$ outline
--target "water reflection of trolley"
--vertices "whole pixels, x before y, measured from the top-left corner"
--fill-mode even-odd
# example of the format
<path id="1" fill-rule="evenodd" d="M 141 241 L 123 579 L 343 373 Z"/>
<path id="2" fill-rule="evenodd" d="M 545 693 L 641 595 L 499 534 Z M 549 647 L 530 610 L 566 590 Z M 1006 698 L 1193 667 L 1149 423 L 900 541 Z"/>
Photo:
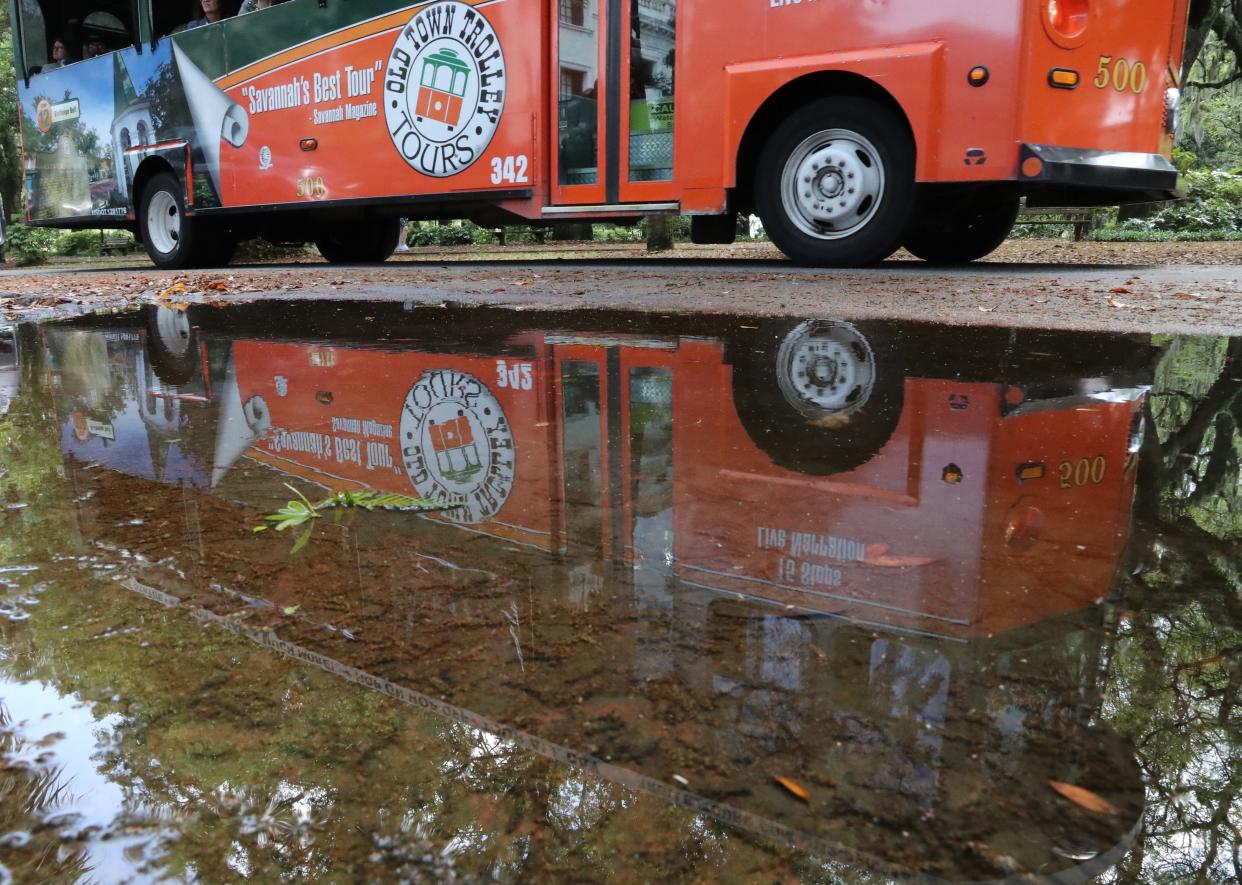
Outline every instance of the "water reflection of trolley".
<path id="1" fill-rule="evenodd" d="M 450 49 L 443 49 L 427 57 L 424 61 L 419 95 L 417 101 L 417 114 L 420 120 L 426 118 L 443 122 L 451 129 L 457 125 L 460 116 L 470 68 Z"/>

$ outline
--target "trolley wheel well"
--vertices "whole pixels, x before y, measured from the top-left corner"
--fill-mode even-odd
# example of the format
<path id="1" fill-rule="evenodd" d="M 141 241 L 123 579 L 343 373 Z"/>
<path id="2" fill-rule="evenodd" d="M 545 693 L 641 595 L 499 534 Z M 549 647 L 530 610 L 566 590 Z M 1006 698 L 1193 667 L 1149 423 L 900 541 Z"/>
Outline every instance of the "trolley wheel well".
<path id="1" fill-rule="evenodd" d="M 769 96 L 752 117 L 743 135 L 737 157 L 736 184 L 732 204 L 740 213 L 754 212 L 753 190 L 756 164 L 766 140 L 780 122 L 796 110 L 810 102 L 824 97 L 845 95 L 865 97 L 890 106 L 898 113 L 914 144 L 913 131 L 905 112 L 898 101 L 885 89 L 870 79 L 847 71 L 820 71 L 800 77 L 786 84 Z"/>
<path id="2" fill-rule="evenodd" d="M 142 194 L 149 181 L 156 175 L 162 172 L 167 172 L 176 176 L 176 172 L 168 161 L 159 157 L 148 157 L 139 166 L 134 175 L 130 191 L 130 200 L 136 214 L 141 211 Z M 135 225 L 135 235 L 137 239 L 141 240 L 142 225 L 140 220 Z"/>

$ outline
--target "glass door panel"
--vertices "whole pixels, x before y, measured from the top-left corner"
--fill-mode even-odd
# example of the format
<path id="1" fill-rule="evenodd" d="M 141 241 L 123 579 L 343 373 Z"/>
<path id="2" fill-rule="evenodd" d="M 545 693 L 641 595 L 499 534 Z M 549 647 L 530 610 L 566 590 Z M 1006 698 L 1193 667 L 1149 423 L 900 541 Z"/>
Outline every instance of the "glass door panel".
<path id="1" fill-rule="evenodd" d="M 629 107 L 627 180 L 631 182 L 670 181 L 673 176 L 674 80 L 676 0 L 630 0 Z"/>
<path id="2" fill-rule="evenodd" d="M 602 154 L 604 118 L 603 98 L 604 44 L 602 37 L 608 0 L 557 0 L 557 22 L 554 51 L 557 97 L 553 139 L 555 194 L 554 203 L 581 203 L 600 202 L 603 197 Z"/>

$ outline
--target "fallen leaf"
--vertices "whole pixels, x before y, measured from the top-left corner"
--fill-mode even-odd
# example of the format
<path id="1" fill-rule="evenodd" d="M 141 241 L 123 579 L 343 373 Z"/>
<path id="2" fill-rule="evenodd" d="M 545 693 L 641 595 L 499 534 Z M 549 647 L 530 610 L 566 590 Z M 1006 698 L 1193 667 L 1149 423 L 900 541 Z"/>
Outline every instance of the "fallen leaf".
<path id="1" fill-rule="evenodd" d="M 1113 298 L 1110 295 L 1107 299 L 1108 306 L 1115 308 L 1128 308 L 1131 306 L 1126 303 Z"/>
<path id="2" fill-rule="evenodd" d="M 296 613 L 300 608 L 300 604 L 296 605 L 282 607 L 282 613 L 285 615 L 290 616 Z"/>
<path id="3" fill-rule="evenodd" d="M 205 286 L 206 290 L 215 291 L 228 291 L 228 283 L 221 279 L 216 279 L 208 282 Z"/>
<path id="4" fill-rule="evenodd" d="M 1130 290 L 1123 286 L 1118 286 L 1110 289 L 1110 292 L 1114 294 L 1131 294 Z"/>
<path id="5" fill-rule="evenodd" d="M 776 776 L 775 780 L 790 793 L 799 799 L 805 802 L 810 802 L 811 796 L 810 792 L 804 787 L 795 781 L 789 778 L 781 776 Z"/>
<path id="6" fill-rule="evenodd" d="M 1115 815 L 1120 815 L 1120 809 L 1099 795 L 1087 789 L 1074 785 L 1054 780 L 1048 780 L 1049 786 L 1059 794 L 1083 808 L 1096 813 Z"/>

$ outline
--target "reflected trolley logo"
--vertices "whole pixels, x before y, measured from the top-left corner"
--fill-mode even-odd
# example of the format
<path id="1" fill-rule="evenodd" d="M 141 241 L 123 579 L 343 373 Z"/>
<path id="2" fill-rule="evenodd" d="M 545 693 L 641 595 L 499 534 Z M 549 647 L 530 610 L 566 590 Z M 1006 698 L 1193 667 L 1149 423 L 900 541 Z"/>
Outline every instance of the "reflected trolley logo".
<path id="1" fill-rule="evenodd" d="M 515 447 L 511 428 L 498 401 L 478 378 L 470 374 L 444 369 L 425 372 L 409 391 L 403 405 L 400 424 L 401 455 L 407 475 L 419 495 L 445 501 L 457 506 L 444 514 L 456 523 L 477 524 L 492 518 L 504 504 L 513 488 Z"/>
<path id="2" fill-rule="evenodd" d="M 387 126 L 394 145 L 412 168 L 430 177 L 448 177 L 459 173 L 477 161 L 493 138 L 503 111 L 506 87 L 506 68 L 499 38 L 481 11 L 456 0 L 441 0 L 428 5 L 414 15 L 396 39 L 385 68 L 384 103 Z"/>

